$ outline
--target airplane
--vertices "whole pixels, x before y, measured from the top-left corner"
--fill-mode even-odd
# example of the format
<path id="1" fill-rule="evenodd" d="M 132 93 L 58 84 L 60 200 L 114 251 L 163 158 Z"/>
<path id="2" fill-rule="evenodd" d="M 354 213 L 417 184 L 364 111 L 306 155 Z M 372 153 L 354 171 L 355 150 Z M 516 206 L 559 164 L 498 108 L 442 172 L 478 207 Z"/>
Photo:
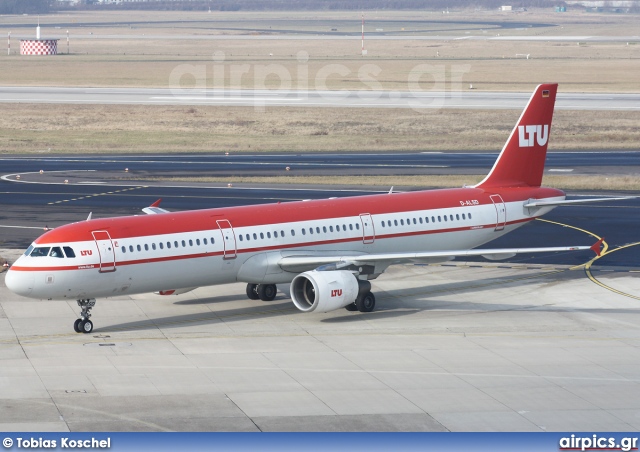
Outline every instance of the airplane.
<path id="1" fill-rule="evenodd" d="M 564 191 L 541 186 L 558 84 L 541 84 L 534 91 L 489 174 L 478 184 L 461 188 L 388 193 L 362 196 L 175 212 L 159 208 L 160 200 L 143 209 L 143 215 L 86 220 L 55 228 L 38 237 L 6 273 L 5 286 L 18 295 L 38 299 L 76 300 L 81 311 L 73 329 L 80 334 L 93 332 L 91 313 L 97 298 L 154 292 L 161 295 L 183 294 L 202 286 L 245 282 L 248 299 L 270 301 L 276 297 L 278 284 L 290 283 L 290 294 L 295 307 L 304 312 L 327 312 L 342 308 L 352 311 L 369 312 L 374 310 L 376 300 L 369 283 L 393 264 L 442 262 L 458 257 L 483 256 L 490 259 L 507 258 L 519 253 L 591 250 L 599 254 L 602 240 L 590 246 L 528 248 L 474 249 L 530 222 L 561 205 L 597 201 L 606 199 L 566 200 Z"/>

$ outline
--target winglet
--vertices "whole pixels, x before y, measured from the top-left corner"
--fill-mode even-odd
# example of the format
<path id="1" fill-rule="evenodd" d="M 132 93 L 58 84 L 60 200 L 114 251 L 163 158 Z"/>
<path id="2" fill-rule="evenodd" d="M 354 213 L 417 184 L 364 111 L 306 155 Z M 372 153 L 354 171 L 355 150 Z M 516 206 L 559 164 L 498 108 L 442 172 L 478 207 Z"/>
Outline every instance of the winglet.
<path id="1" fill-rule="evenodd" d="M 601 256 L 601 246 L 604 241 L 604 237 L 602 237 L 594 244 L 589 248 L 598 256 Z"/>
<path id="2" fill-rule="evenodd" d="M 146 214 L 156 214 L 167 213 L 168 211 L 159 207 L 160 203 L 161 203 L 162 199 L 160 198 L 148 207 L 142 209 L 142 211 Z"/>

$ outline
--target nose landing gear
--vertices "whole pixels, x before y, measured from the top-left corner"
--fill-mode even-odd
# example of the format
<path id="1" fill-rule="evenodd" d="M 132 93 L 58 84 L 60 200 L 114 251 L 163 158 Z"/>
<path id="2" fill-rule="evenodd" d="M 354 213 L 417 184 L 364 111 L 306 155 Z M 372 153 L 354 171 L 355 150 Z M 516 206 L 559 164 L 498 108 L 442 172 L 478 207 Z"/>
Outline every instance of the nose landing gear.
<path id="1" fill-rule="evenodd" d="M 91 316 L 90 310 L 94 307 L 96 303 L 96 299 L 86 299 L 82 300 L 77 300 L 77 304 L 81 307 L 82 310 L 80 314 L 81 318 L 76 320 L 74 323 L 74 328 L 75 332 L 79 333 L 83 333 L 87 334 L 93 332 L 93 323 L 89 319 Z"/>

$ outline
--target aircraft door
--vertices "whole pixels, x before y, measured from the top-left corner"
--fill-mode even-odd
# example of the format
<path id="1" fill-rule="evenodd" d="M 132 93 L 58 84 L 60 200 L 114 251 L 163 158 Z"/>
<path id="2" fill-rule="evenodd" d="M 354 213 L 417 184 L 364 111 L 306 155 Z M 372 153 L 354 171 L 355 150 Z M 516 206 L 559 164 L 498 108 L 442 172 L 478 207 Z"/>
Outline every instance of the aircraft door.
<path id="1" fill-rule="evenodd" d="M 100 263 L 100 267 L 99 271 L 103 273 L 116 271 L 115 250 L 110 236 L 107 231 L 92 231 L 92 234 L 96 242 L 99 253 Z"/>
<path id="2" fill-rule="evenodd" d="M 235 259 L 237 256 L 237 247 L 235 233 L 229 221 L 227 220 L 217 220 L 216 222 L 221 231 L 224 250 L 224 259 Z"/>
<path id="3" fill-rule="evenodd" d="M 375 232 L 372 217 L 369 213 L 365 214 L 360 214 L 360 219 L 362 224 L 363 230 L 363 244 L 370 244 L 374 242 L 375 238 Z"/>
<path id="4" fill-rule="evenodd" d="M 506 222 L 506 207 L 504 202 L 501 196 L 496 194 L 497 195 L 491 195 L 490 197 L 494 205 L 496 212 L 496 224 L 495 231 L 500 231 L 504 229 Z"/>

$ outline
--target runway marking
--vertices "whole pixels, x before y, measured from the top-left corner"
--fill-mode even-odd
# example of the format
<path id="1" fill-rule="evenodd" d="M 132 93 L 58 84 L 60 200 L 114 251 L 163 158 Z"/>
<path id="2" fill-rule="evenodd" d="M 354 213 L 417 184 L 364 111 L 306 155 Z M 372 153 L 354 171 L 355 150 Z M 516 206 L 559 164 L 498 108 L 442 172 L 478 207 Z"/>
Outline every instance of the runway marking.
<path id="1" fill-rule="evenodd" d="M 76 201 L 101 196 L 127 192 L 128 191 L 137 190 L 145 188 L 150 188 L 147 186 L 137 186 L 139 187 L 134 187 L 118 190 L 111 192 L 97 193 L 76 198 L 62 200 L 46 203 L 49 205 L 54 205 L 63 203 L 68 202 Z"/>
<path id="2" fill-rule="evenodd" d="M 592 266 L 596 261 L 605 256 L 620 250 L 626 249 L 631 247 L 640 245 L 640 242 L 633 243 L 619 247 L 606 252 L 602 252 L 600 256 L 597 256 L 590 261 L 585 265 L 585 272 L 587 276 L 591 281 L 600 286 L 614 293 L 627 297 L 638 300 L 640 300 L 640 296 L 637 296 L 621 291 L 599 281 L 592 273 Z"/>
<path id="3" fill-rule="evenodd" d="M 0 228 L 9 228 L 28 229 L 33 229 L 44 230 L 44 227 L 40 227 L 24 226 L 3 225 L 0 225 Z"/>
<path id="4" fill-rule="evenodd" d="M 603 257 L 617 251 L 640 245 L 640 242 L 638 242 L 626 245 L 610 250 L 607 242 L 603 240 L 603 248 L 599 256 L 596 256 L 586 263 L 574 268 L 578 268 L 584 266 L 585 273 L 589 280 L 603 288 L 617 294 L 633 299 L 640 300 L 640 296 L 634 295 L 621 291 L 599 281 L 592 273 L 595 269 L 592 270 L 592 265 L 597 261 Z M 599 240 L 601 239 L 598 235 L 580 228 L 552 221 L 538 218 L 537 220 L 567 227 L 583 232 Z M 601 272 L 606 270 L 597 270 Z"/>

